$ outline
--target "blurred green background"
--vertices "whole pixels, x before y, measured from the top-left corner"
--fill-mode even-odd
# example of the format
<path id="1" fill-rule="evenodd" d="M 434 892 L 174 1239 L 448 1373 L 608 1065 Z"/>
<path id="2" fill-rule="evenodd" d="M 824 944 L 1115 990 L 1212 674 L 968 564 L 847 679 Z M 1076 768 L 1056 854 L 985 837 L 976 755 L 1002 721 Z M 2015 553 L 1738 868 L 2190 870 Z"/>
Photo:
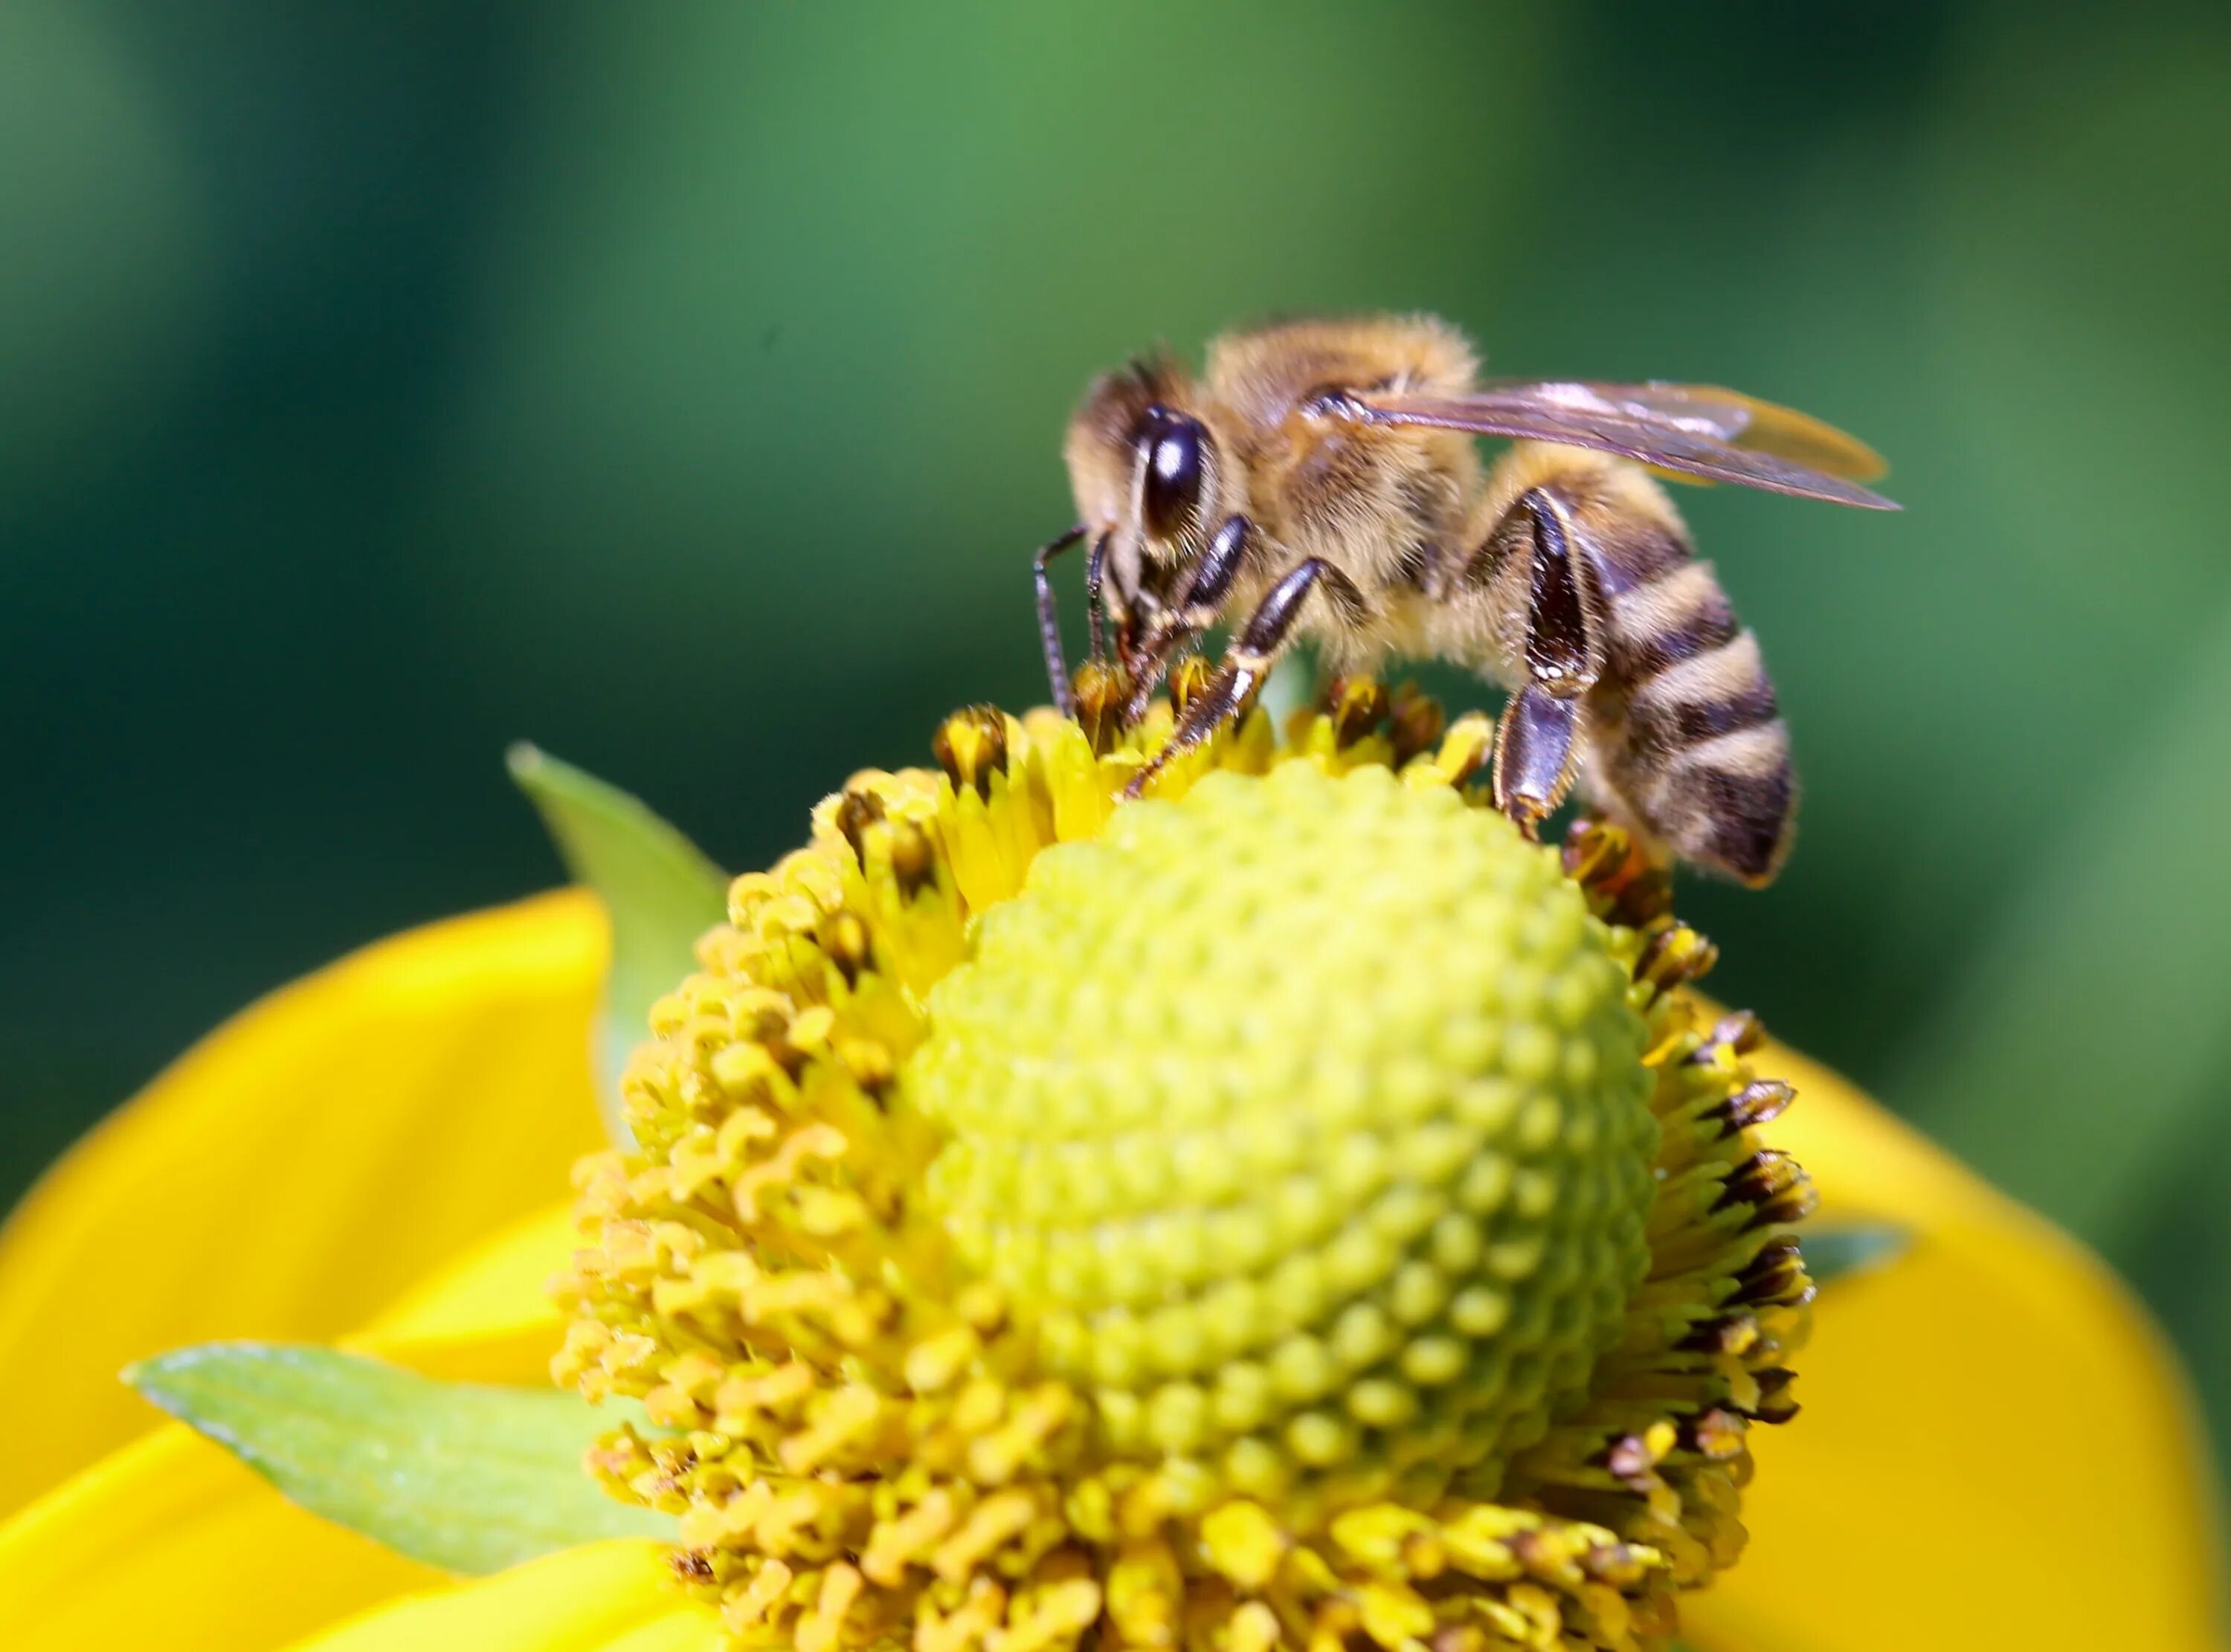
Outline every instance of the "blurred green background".
<path id="1" fill-rule="evenodd" d="M 1799 852 L 1770 894 L 1697 888 L 1689 910 L 1727 949 L 1718 985 L 2102 1249 L 2151 1299 L 2231 1436 L 2230 874 L 2231 582 L 2220 456 L 2231 429 L 2231 13 L 2220 4 L 1444 4 L 120 6 L 55 3 L 0 10 L 0 1197 L 202 1031 L 256 994 L 383 932 L 550 883 L 555 865 L 498 759 L 524 735 L 649 797 L 732 867 L 759 864 L 799 837 L 808 804 L 857 766 L 917 761 L 942 709 L 1041 694 L 1025 560 L 1070 513 L 1057 454 L 1062 419 L 1090 373 L 1161 338 L 1188 351 L 1220 326 L 1284 310 L 1430 307 L 1474 330 L 1499 371 L 1721 380 L 1821 413 L 1885 448 L 1908 513 L 1891 519 L 1723 491 L 1681 497 L 1775 668 L 1809 790 Z"/>

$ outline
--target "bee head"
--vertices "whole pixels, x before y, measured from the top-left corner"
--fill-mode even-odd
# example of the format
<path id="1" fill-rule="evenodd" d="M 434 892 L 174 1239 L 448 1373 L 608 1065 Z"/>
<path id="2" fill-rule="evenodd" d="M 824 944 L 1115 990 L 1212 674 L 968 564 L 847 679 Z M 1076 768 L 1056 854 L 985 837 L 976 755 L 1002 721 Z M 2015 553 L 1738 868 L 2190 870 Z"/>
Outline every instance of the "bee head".
<path id="1" fill-rule="evenodd" d="M 1163 358 L 1138 360 L 1095 383 L 1072 419 L 1065 449 L 1080 519 L 1096 534 L 1109 535 L 1109 567 L 1121 589 L 1135 592 L 1142 581 L 1158 585 L 1202 552 L 1219 523 L 1239 506 L 1226 496 L 1235 481 L 1201 404 L 1200 392 L 1184 372 Z"/>

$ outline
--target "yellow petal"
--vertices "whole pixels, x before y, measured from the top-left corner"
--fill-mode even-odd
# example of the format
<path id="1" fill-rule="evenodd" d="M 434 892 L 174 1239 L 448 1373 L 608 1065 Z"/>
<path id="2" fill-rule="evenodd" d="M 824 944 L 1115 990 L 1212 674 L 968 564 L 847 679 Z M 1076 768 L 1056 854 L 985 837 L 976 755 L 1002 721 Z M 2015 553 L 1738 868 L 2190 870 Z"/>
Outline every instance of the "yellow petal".
<path id="1" fill-rule="evenodd" d="M 224 1450 L 173 1423 L 144 1436 L 0 1525 L 0 1644 L 12 1652 L 87 1652 L 90 1649 L 160 1648 L 165 1652 L 264 1652 L 371 1605 L 407 1592 L 443 1586 L 443 1576 L 295 1507 Z M 30 1432 L 23 1419 L 10 1438 Z"/>
<path id="2" fill-rule="evenodd" d="M 15 1506 L 152 1423 L 152 1414 L 114 1378 L 128 1361 L 183 1344 L 233 1335 L 321 1340 L 353 1328 L 462 1247 L 546 1202 L 598 1136 L 586 1049 L 605 952 L 604 921 L 589 895 L 569 892 L 429 926 L 372 946 L 263 1000 L 211 1035 L 64 1158 L 0 1231 L 0 1414 L 19 1420 L 0 1462 L 0 1512 Z"/>
<path id="3" fill-rule="evenodd" d="M 299 1643 L 294 1652 L 722 1652 L 727 1643 L 715 1614 L 681 1596 L 653 1543 L 617 1540 L 563 1551 L 474 1584 L 399 1601 Z"/>
<path id="4" fill-rule="evenodd" d="M 270 1648 L 409 1592 L 449 1587 L 447 1578 L 295 1508 L 228 1454 L 178 1424 L 164 1424 L 0 1525 L 0 1644 L 15 1652 L 143 1644 L 236 1650 Z M 575 1240 L 570 1207 L 560 1204 L 501 1230 L 413 1291 L 349 1342 L 435 1375 L 462 1380 L 542 1383 L 561 1323 L 543 1287 Z"/>
<path id="5" fill-rule="evenodd" d="M 1773 1132 L 1814 1174 L 1827 1217 L 1886 1217 L 1911 1230 L 1913 1247 L 1885 1270 L 1836 1282 L 1817 1307 L 1814 1337 L 1797 1362 L 1803 1414 L 1786 1428 L 1754 1430 L 1758 1470 L 1743 1511 L 1753 1540 L 1740 1565 L 1683 1609 L 1685 1622 L 1701 1647 L 1820 1652 L 2111 1646 L 2182 1652 L 2225 1645 L 2214 1576 L 2218 1542 L 2204 1446 L 2173 1357 L 2141 1310 L 2096 1260 L 1825 1070 L 1786 1051 L 1768 1051 L 1755 1064 L 1796 1085 L 1800 1100 Z"/>
<path id="6" fill-rule="evenodd" d="M 550 1295 L 550 1281 L 563 1269 L 579 1240 L 572 1205 L 569 1200 L 546 1208 L 494 1234 L 421 1283 L 346 1342 L 431 1376 L 457 1380 L 539 1384 L 547 1380 L 550 1358 L 563 1339 L 563 1320 Z"/>

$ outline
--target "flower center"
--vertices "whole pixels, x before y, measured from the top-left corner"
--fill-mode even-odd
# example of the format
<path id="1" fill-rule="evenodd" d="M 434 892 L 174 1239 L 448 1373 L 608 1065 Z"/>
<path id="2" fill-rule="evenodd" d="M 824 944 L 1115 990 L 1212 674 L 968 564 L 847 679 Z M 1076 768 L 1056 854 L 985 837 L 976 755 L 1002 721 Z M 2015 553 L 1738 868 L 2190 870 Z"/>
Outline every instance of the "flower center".
<path id="1" fill-rule="evenodd" d="M 1762 1135 L 1790 1093 L 1750 1071 L 1756 1021 L 1703 1016 L 1678 989 L 1711 967 L 1713 948 L 1668 912 L 1665 879 L 1616 828 L 1584 822 L 1555 856 L 1479 803 L 1490 725 L 1356 681 L 1277 732 L 1261 710 L 1161 771 L 1155 801 L 1116 802 L 1173 724 L 1166 704 L 1139 727 L 973 709 L 938 731 L 938 769 L 860 774 L 817 810 L 808 845 L 731 887 L 729 921 L 700 943 L 702 968 L 659 1004 L 624 1084 L 634 1146 L 586 1163 L 559 1379 L 592 1398 L 635 1397 L 652 1428 L 618 1422 L 588 1461 L 614 1495 L 676 1515 L 676 1572 L 721 1610 L 739 1646 L 815 1652 L 1082 1652 L 1090 1645 L 1478 1652 L 1505 1646 L 1658 1652 L 1676 1631 L 1675 1597 L 1736 1560 L 1749 1426 L 1794 1415 L 1788 1364 L 1811 1291 L 1791 1231 L 1813 1203 L 1803 1173 Z"/>
<path id="2" fill-rule="evenodd" d="M 1206 1458 L 1236 1490 L 1266 1495 L 1316 1470 L 1426 1499 L 1458 1479 L 1474 1495 L 1492 1492 L 1507 1454 L 1538 1441 L 1555 1411 L 1581 1391 L 1648 1262 L 1644 1232 L 1658 1133 L 1628 978 L 1574 885 L 1502 817 L 1368 767 L 1338 779 L 1290 764 L 1267 780 L 1211 775 L 1179 803 L 1122 810 L 1101 838 L 1044 851 L 1021 894 L 981 915 L 972 954 L 930 997 L 931 1034 L 902 1074 L 902 1092 L 952 1133 L 928 1174 L 928 1194 L 963 1260 L 1035 1327 L 1046 1365 L 1090 1393 L 1105 1449 L 1120 1455 Z"/>

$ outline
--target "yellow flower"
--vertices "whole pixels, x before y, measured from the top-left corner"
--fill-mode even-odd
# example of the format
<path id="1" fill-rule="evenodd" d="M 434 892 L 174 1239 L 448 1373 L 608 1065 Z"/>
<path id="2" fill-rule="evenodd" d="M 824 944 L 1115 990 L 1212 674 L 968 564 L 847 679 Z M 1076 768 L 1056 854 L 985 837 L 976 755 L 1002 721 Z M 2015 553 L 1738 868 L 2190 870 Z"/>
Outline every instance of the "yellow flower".
<path id="1" fill-rule="evenodd" d="M 1164 727 L 1097 752 L 1076 721 L 963 713 L 939 732 L 941 771 L 861 775 L 817 813 L 813 842 L 767 874 L 739 880 L 697 976 L 663 1004 L 624 1091 L 638 1151 L 591 1165 L 562 1380 L 643 1400 L 664 1436 L 618 1429 L 594 1461 L 615 1494 L 679 1515 L 680 1566 L 740 1637 L 804 1647 L 1067 1648 L 1101 1622 L 1127 1643 L 1323 1647 L 1359 1633 L 1379 1644 L 1654 1646 L 1674 1629 L 1674 1597 L 1735 1561 L 1748 1425 L 1793 1414 L 1786 1363 L 1811 1294 L 1789 1230 L 1814 1199 L 1802 1171 L 1758 1134 L 1788 1094 L 1749 1072 L 1750 1023 L 1702 1021 L 1670 992 L 1711 958 L 1604 830 L 1568 852 L 1577 876 L 1477 799 L 1490 728 L 1369 687 L 1274 740 L 1265 714 L 1164 771 L 1153 806 L 1112 803 Z"/>
<path id="2" fill-rule="evenodd" d="M 1337 1440 L 1284 1410 L 1277 1462 L 1232 1460 L 1239 1436 L 1199 1359 L 1157 1344 L 1152 1380 L 1062 1324 L 1076 1290 L 968 1237 L 1004 1215 L 1012 1133 L 981 1128 L 979 1174 L 947 1176 L 936 1229 L 916 1226 L 876 1178 L 922 1148 L 892 1134 L 857 1176 L 753 1142 L 732 1096 L 820 1083 L 811 1105 L 849 1144 L 905 1125 L 873 1105 L 913 1054 L 907 1083 L 983 1095 L 967 1051 L 936 1053 L 898 1001 L 848 1017 L 752 1019 L 738 993 L 773 974 L 866 960 L 945 975 L 958 958 L 956 899 L 988 906 L 1012 893 L 1030 855 L 1018 775 L 1040 774 L 1037 838 L 1092 836 L 1109 789 L 1082 735 L 1000 720 L 955 725 L 941 752 L 954 777 L 867 777 L 822 810 L 813 849 L 737 891 L 739 927 L 708 943 L 708 972 L 663 1010 L 663 1039 L 633 1068 L 633 1119 L 649 1156 L 588 1171 L 592 1244 L 575 1271 L 566 1370 L 589 1385 L 645 1392 L 673 1423 L 757 1404 L 765 1449 L 873 1475 L 881 1429 L 928 1426 L 956 1451 L 941 1487 L 981 1517 L 973 1546 L 932 1531 L 928 1479 L 799 1511 L 866 1539 L 820 1554 L 796 1539 L 785 1591 L 765 1584 L 766 1526 L 743 1543 L 710 1518 L 709 1465 L 623 1433 L 599 1466 L 695 1521 L 687 1572 L 744 1624 L 759 1610 L 833 1647 L 866 1622 L 952 1624 L 910 1568 L 943 1545 L 957 1575 L 1017 1578 L 1041 1636 L 1102 1608 L 1134 1638 L 1149 1638 L 1182 1599 L 1225 1609 L 1235 1647 L 1284 1614 L 1400 1641 L 1456 1583 L 1521 1621 L 1549 1607 L 1608 1633 L 1624 1600 L 1649 1628 L 1666 1581 L 1688 1582 L 1728 1558 L 1741 1412 L 1787 1410 L 1731 1388 L 1728 1440 L 1669 1440 L 1642 1415 L 1615 1429 L 1585 1400 L 1478 1408 L 1451 1418 L 1445 1481 L 1369 1475 L 1355 1439 L 1406 1426 L 1419 1394 L 1348 1391 Z M 101 1407 L 118 1364 L 165 1345 L 232 1333 L 301 1339 L 339 1333 L 435 1374 L 520 1381 L 560 1329 L 539 1287 L 568 1252 L 564 1213 L 523 1214 L 594 1128 L 584 1055 L 601 945 L 585 903 L 563 896 L 393 941 L 249 1012 L 66 1161 L 0 1242 L 0 1372 L 30 1449 L 0 1462 L 37 1500 L 0 1529 L 0 1645 L 16 1646 L 717 1648 L 720 1618 L 674 1591 L 651 1545 L 596 1544 L 460 1585 L 314 1520 L 175 1423 L 94 1462 L 131 1429 L 129 1407 Z M 1647 1031 L 1664 1154 L 1718 1135 L 1691 1125 L 1745 1082 L 1794 1081 L 1802 1099 L 1773 1129 L 1812 1169 L 1831 1215 L 1895 1220 L 1913 1241 L 1897 1265 L 1831 1288 L 1802 1358 L 1805 1418 L 1759 1446 L 1744 1563 L 1681 1604 L 1685 1636 L 1702 1648 L 2216 1643 L 2209 1513 L 2180 1389 L 2147 1326 L 2094 1265 L 1826 1075 L 1656 991 L 1697 956 L 1687 931 L 1582 925 L 1581 952 L 1646 977 L 1628 1010 Z M 737 1340 L 705 1337 L 694 1371 L 627 1315 L 656 1276 L 698 1296 L 664 1323 L 705 1328 L 749 1293 L 714 1267 L 650 1266 L 628 1247 L 686 1171 L 731 1193 L 741 1173 L 770 1245 L 752 1299 L 778 1352 L 847 1331 L 824 1282 L 897 1280 L 849 1345 L 849 1381 L 792 1404 L 722 1388 L 761 1373 Z M 1708 1279 L 1751 1271 L 1798 1196 L 1779 1159 L 1756 1162 L 1735 1201 L 1662 1206 L 1649 1236 L 1655 1274 L 1686 1244 Z M 1617 1556 L 1579 1524 L 1483 1525 L 1496 1495 L 1550 1508 L 1589 1456 L 1582 1436 L 1610 1445 L 1588 1507 L 1626 1541 Z M 944 990 L 986 1016 L 1060 939 L 1051 920 L 1008 924 L 1008 962 Z M 996 1494 L 1038 1478 L 1105 1488 L 1111 1514 L 1032 1503 L 1038 1537 L 999 1535 Z M 1390 740 L 1337 715 L 1305 726 L 1299 745 L 1329 771 L 1383 765 Z M 1468 764 L 1466 729 L 1421 741 L 1397 708 L 1391 739 L 1425 748 L 1409 784 L 1439 790 Z M 1030 1376 L 1000 1407 L 932 1379 L 954 1356 Z M 1120 1536 L 1126 1499 L 1198 1539 L 1205 1559 Z M 1335 830 L 1393 784 L 1303 779 Z M 1630 1260 L 1617 1247 L 1579 1273 L 1617 1281 L 1628 1308 L 1581 1342 L 1637 1337 Z M 1271 744 L 1262 723 L 1172 778 L 1180 791 L 1206 765 L 1268 767 Z M 1736 1354 L 1640 1374 L 1724 1384 L 1779 1365 Z M 1161 816 L 1230 833 L 1225 784 Z M 1580 869 L 1613 917 L 1619 861 L 1599 839 Z M 909 837 L 935 809 L 943 853 L 909 890 Z M 1332 1307 L 1304 1302 L 1275 1328 L 1336 1342 Z M 1618 1045 L 1620 1010 L 1573 1011 L 1599 1057 Z M 1103 1584 L 1070 1560 L 1104 1540 L 1122 1550 Z M 1141 1257 L 1148 1270 L 1199 1266 L 1165 1243 Z M 1163 1393 L 1206 1388 L 1210 1425 Z M 1208 1492 L 1181 1469 L 1222 1447 Z M 894 1410 L 890 1375 L 910 1363 L 912 1402 Z"/>

